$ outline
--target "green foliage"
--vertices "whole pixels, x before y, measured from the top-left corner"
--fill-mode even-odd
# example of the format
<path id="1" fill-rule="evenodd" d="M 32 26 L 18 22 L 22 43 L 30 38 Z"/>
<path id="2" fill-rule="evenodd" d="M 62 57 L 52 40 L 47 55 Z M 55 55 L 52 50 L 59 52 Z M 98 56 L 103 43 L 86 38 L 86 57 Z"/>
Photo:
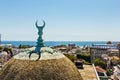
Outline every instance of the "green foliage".
<path id="1" fill-rule="evenodd" d="M 10 56 L 12 57 L 13 55 L 12 49 L 7 47 L 3 49 L 3 51 L 10 52 Z"/>
<path id="2" fill-rule="evenodd" d="M 108 72 L 106 72 L 107 76 L 108 76 L 112 75 L 110 74 L 110 70 L 109 69 L 105 70 Z"/>
<path id="3" fill-rule="evenodd" d="M 91 62 L 91 58 L 90 54 L 77 54 L 77 58 L 80 59 L 82 59 L 88 62 L 89 64 Z"/>
<path id="4" fill-rule="evenodd" d="M 106 69 L 106 63 L 101 59 L 99 58 L 94 61 L 95 66 L 99 66 L 104 69 Z"/>
<path id="5" fill-rule="evenodd" d="M 118 62 L 117 63 L 120 65 L 120 59 L 116 61 Z"/>
<path id="6" fill-rule="evenodd" d="M 115 65 L 120 64 L 120 61 L 115 59 L 112 59 L 111 62 L 113 66 L 117 66 Z"/>
<path id="7" fill-rule="evenodd" d="M 10 50 L 12 49 L 7 47 L 2 50 L 7 52 L 10 51 L 12 51 Z"/>
<path id="8" fill-rule="evenodd" d="M 0 63 L 2 63 L 2 58 L 0 56 Z"/>
<path id="9" fill-rule="evenodd" d="M 68 54 L 64 54 L 65 56 L 69 58 L 73 63 L 74 61 L 74 60 L 78 59 L 73 55 Z"/>
<path id="10" fill-rule="evenodd" d="M 114 62 L 113 64 L 112 60 L 110 60 L 110 66 L 114 66 Z"/>
<path id="11" fill-rule="evenodd" d="M 91 63 L 86 61 L 84 61 L 84 64 L 87 65 L 91 65 Z"/>
<path id="12" fill-rule="evenodd" d="M 32 46 L 28 45 L 21 45 L 20 43 L 19 48 L 20 49 L 30 48 Z"/>
<path id="13" fill-rule="evenodd" d="M 65 47 L 67 46 L 64 44 L 59 45 Z"/>
<path id="14" fill-rule="evenodd" d="M 3 48 L 2 45 L 1 47 L 0 45 L 0 52 Z"/>

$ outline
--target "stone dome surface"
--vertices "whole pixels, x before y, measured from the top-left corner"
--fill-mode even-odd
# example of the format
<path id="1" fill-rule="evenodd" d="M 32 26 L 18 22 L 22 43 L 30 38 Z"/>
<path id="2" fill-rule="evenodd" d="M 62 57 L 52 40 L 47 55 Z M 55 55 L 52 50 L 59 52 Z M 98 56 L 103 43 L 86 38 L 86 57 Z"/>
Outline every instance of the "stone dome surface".
<path id="1" fill-rule="evenodd" d="M 43 47 L 41 50 L 41 56 L 40 60 L 36 61 L 34 60 L 38 58 L 37 54 L 32 54 L 31 58 L 29 60 L 28 54 L 29 56 L 28 52 L 29 50 L 33 50 L 34 48 L 29 49 L 24 52 L 22 52 L 15 56 L 6 63 L 0 71 L 0 80 L 83 80 L 79 72 L 76 67 L 69 59 L 59 52 L 55 51 L 52 49 L 48 47 Z M 54 53 L 52 54 L 48 53 L 50 52 Z"/>

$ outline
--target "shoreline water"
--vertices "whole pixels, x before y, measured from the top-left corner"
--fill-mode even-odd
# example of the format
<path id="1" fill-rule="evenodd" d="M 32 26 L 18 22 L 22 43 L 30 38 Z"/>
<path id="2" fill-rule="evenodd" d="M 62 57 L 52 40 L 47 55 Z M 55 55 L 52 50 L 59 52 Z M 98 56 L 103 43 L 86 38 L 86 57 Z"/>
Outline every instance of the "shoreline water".
<path id="1" fill-rule="evenodd" d="M 107 41 L 44 41 L 44 45 L 47 46 L 55 46 L 63 44 L 66 45 L 71 44 L 71 43 L 76 45 L 77 46 L 91 46 L 93 44 L 106 44 Z M 21 44 L 22 45 L 26 45 L 35 46 L 36 45 L 36 41 L 1 41 L 1 44 L 12 44 L 12 45 L 17 47 Z M 115 42 L 111 42 L 114 44 L 115 44 L 119 41 L 113 41 Z"/>

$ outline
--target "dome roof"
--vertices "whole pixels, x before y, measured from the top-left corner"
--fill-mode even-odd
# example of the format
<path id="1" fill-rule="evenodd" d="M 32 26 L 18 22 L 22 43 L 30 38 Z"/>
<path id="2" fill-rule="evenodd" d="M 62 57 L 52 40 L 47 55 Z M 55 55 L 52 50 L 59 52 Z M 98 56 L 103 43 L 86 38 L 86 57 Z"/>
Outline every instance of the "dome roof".
<path id="1" fill-rule="evenodd" d="M 42 50 L 46 52 L 42 52 L 41 57 L 41 59 L 37 61 L 33 60 L 35 57 L 36 59 L 36 55 L 31 56 L 33 59 L 29 59 L 27 55 L 29 54 L 27 52 L 21 53 L 15 56 L 6 63 L 0 71 L 0 80 L 83 80 L 79 72 L 74 64 L 67 58 L 63 55 L 58 52 L 53 52 L 53 54 L 47 53 L 46 50 Z M 25 56 L 27 57 L 24 57 Z"/>

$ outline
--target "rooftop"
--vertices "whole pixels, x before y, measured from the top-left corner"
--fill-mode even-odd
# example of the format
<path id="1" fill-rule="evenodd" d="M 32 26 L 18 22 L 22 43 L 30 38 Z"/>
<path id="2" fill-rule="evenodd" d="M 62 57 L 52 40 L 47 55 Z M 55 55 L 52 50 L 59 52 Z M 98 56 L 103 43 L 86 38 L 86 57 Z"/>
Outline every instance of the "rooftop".
<path id="1" fill-rule="evenodd" d="M 59 59 L 59 58 L 62 58 L 65 57 L 63 54 L 61 54 L 60 52 L 57 52 L 52 49 L 48 47 L 43 47 L 41 48 L 41 57 L 40 60 L 48 60 L 48 59 Z M 35 49 L 35 47 L 30 48 L 28 50 L 26 50 L 27 51 L 21 52 L 17 55 L 14 56 L 15 59 L 20 59 L 20 60 L 34 60 L 38 58 L 38 55 L 35 53 L 31 55 L 31 58 L 29 58 L 29 51 L 31 51 Z M 51 52 L 51 53 L 48 52 Z M 52 53 L 52 54 L 51 54 Z"/>
<path id="2" fill-rule="evenodd" d="M 97 78 L 96 74 L 92 65 L 83 65 L 84 69 L 79 69 L 79 71 L 83 79 L 84 80 L 97 80 Z"/>
<path id="3" fill-rule="evenodd" d="M 103 69 L 98 66 L 96 66 L 96 70 L 99 72 L 106 73 L 106 70 Z"/>
<path id="4" fill-rule="evenodd" d="M 52 49 L 48 47 L 42 47 L 41 50 L 41 57 L 38 61 L 34 61 L 38 58 L 38 55 L 34 53 L 29 60 L 29 56 L 28 52 L 35 49 L 33 48 L 35 47 L 31 48 L 27 50 L 16 55 L 12 58 L 5 64 L 3 66 L 1 70 L 0 71 L 0 80 L 83 80 L 81 76 L 81 75 L 76 67 L 69 59 L 59 52 L 57 52 Z"/>
<path id="5" fill-rule="evenodd" d="M 111 49 L 117 49 L 117 46 L 113 44 L 94 44 L 90 47 L 93 48 L 98 48 Z"/>

